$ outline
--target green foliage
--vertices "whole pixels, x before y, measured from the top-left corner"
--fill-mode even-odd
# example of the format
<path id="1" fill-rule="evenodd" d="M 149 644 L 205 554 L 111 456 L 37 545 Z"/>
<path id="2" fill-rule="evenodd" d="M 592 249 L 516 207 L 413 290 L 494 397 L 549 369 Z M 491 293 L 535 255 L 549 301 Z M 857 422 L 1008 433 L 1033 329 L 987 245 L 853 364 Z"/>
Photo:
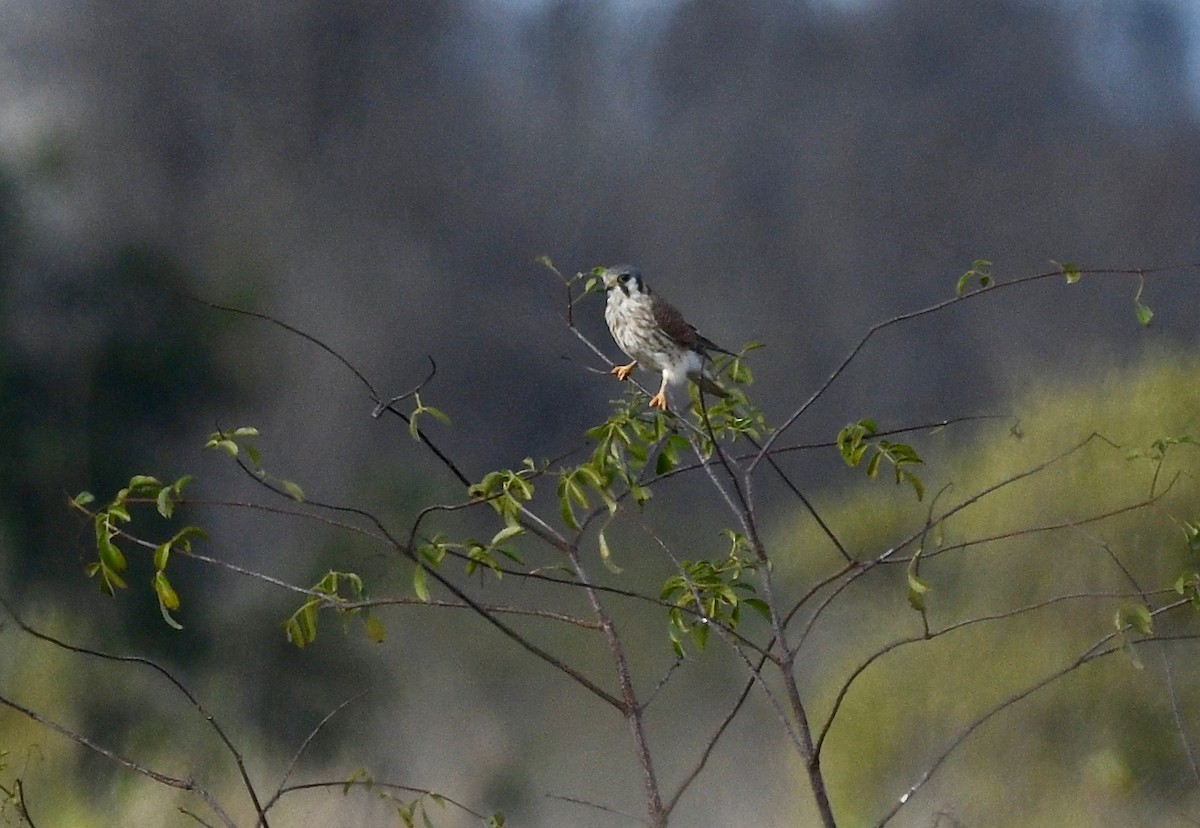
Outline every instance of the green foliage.
<path id="1" fill-rule="evenodd" d="M 926 612 L 925 596 L 931 590 L 931 586 L 919 576 L 918 571 L 920 556 L 922 550 L 918 549 L 909 562 L 906 568 L 907 594 L 908 602 L 913 609 L 923 614 Z"/>
<path id="2" fill-rule="evenodd" d="M 1174 585 L 1174 590 L 1180 595 L 1188 599 L 1193 607 L 1200 612 L 1200 572 L 1191 571 L 1185 573 L 1178 578 Z"/>
<path id="3" fill-rule="evenodd" d="M 449 417 L 442 411 L 434 407 L 423 404 L 419 393 L 414 393 L 415 408 L 409 416 L 408 427 L 411 436 L 414 440 L 419 439 L 420 435 L 418 423 L 419 418 L 426 414 L 441 422 L 446 425 L 450 425 L 451 421 Z"/>
<path id="4" fill-rule="evenodd" d="M 693 386 L 691 390 L 694 412 L 698 428 L 704 436 L 700 449 L 707 457 L 713 449 L 709 435 L 718 439 L 735 440 L 740 437 L 747 437 L 756 440 L 771 430 L 762 412 L 750 402 L 744 391 L 739 387 L 726 388 L 727 396 L 711 402 L 707 408 L 707 423 L 700 412 L 698 389 Z M 749 369 L 743 366 L 739 373 L 749 376 Z"/>
<path id="5" fill-rule="evenodd" d="M 972 281 L 978 281 L 980 289 L 986 289 L 992 285 L 993 279 L 991 272 L 992 262 L 984 259 L 978 259 L 973 262 L 971 267 L 958 278 L 956 285 L 956 295 L 962 296 Z"/>
<path id="6" fill-rule="evenodd" d="M 1066 280 L 1067 284 L 1076 284 L 1082 277 L 1082 272 L 1080 267 L 1077 263 L 1068 261 L 1064 263 L 1052 262 L 1058 265 Z"/>
<path id="7" fill-rule="evenodd" d="M 486 501 L 504 518 L 506 526 L 520 528 L 519 520 L 524 503 L 532 499 L 535 490 L 531 480 L 542 473 L 543 469 L 538 468 L 532 459 L 528 457 L 523 460 L 523 468 L 516 470 L 501 470 L 490 472 L 479 482 L 468 487 L 468 494 L 472 499 Z"/>
<path id="8" fill-rule="evenodd" d="M 1114 615 L 1114 623 L 1117 633 L 1117 639 L 1121 645 L 1122 650 L 1133 666 L 1140 670 L 1144 666 L 1134 647 L 1129 632 L 1136 632 L 1144 636 L 1151 635 L 1153 618 L 1150 608 L 1141 602 L 1126 602 L 1121 605 Z"/>
<path id="9" fill-rule="evenodd" d="M 1194 435 L 1186 433 L 1177 436 L 1163 437 L 1154 440 L 1146 450 L 1136 450 L 1131 452 L 1126 456 L 1130 459 L 1144 458 L 1158 463 L 1165 459 L 1169 450 L 1174 446 L 1185 445 L 1200 445 L 1200 441 Z"/>
<path id="10" fill-rule="evenodd" d="M 866 459 L 866 474 L 872 478 L 877 477 L 881 462 L 885 459 L 893 465 L 896 485 L 907 482 L 913 489 L 919 501 L 924 498 L 924 484 L 908 466 L 923 464 L 923 460 L 910 445 L 878 438 L 878 427 L 874 420 L 863 419 L 846 426 L 839 432 L 836 442 L 839 451 L 845 462 L 852 467 L 858 467 Z"/>
<path id="11" fill-rule="evenodd" d="M 220 450 L 235 458 L 244 450 L 249 457 L 252 464 L 256 466 L 260 465 L 260 455 L 251 438 L 259 436 L 259 431 L 253 427 L 241 427 L 228 431 L 221 430 L 210 434 L 204 448 Z"/>
<path id="12" fill-rule="evenodd" d="M 672 605 L 668 611 L 668 630 L 673 650 L 679 658 L 684 656 L 684 638 L 690 635 L 698 651 L 705 649 L 712 622 L 720 623 L 736 630 L 741 620 L 741 608 L 746 605 L 769 620 L 771 611 L 765 602 L 754 596 L 757 589 L 742 576 L 755 572 L 755 565 L 746 556 L 749 546 L 744 536 L 731 530 L 723 530 L 731 542 L 730 553 L 722 560 L 681 561 L 680 571 L 666 579 L 659 596 Z"/>
<path id="13" fill-rule="evenodd" d="M 1140 325 L 1145 327 L 1150 325 L 1153 319 L 1154 315 L 1153 311 L 1146 305 L 1141 300 L 1145 285 L 1144 276 L 1139 276 L 1139 284 L 1134 299 L 1135 316 Z"/>
<path id="14" fill-rule="evenodd" d="M 466 574 L 472 575 L 482 566 L 492 572 L 498 580 L 504 575 L 498 554 L 518 564 L 522 562 L 519 552 L 503 544 L 506 540 L 524 531 L 521 526 L 509 526 L 497 533 L 491 542 L 485 543 L 471 537 L 462 542 L 452 542 L 440 533 L 417 547 L 418 562 L 414 568 L 412 579 L 414 593 L 423 601 L 429 601 L 426 567 L 437 568 L 449 553 L 464 560 Z"/>
<path id="15" fill-rule="evenodd" d="M 349 776 L 342 785 L 342 796 L 348 796 L 352 790 L 361 789 L 372 792 L 381 800 L 390 803 L 395 809 L 398 817 L 406 828 L 415 828 L 419 824 L 423 828 L 433 828 L 434 824 L 430 815 L 430 804 L 434 805 L 444 812 L 449 801 L 443 796 L 435 792 L 415 790 L 377 782 L 366 769 L 358 769 Z M 502 828 L 505 824 L 505 817 L 499 811 L 490 815 L 484 824 L 489 827 Z M 400 797 L 401 792 L 408 794 L 417 794 L 414 798 Z"/>
<path id="16" fill-rule="evenodd" d="M 205 448 L 223 451 L 232 458 L 238 459 L 244 451 L 250 462 L 247 468 L 259 479 L 270 485 L 276 486 L 297 502 L 302 502 L 306 499 L 303 490 L 297 483 L 271 475 L 262 466 L 260 453 L 252 439 L 261 435 L 256 427 L 240 427 L 229 431 L 221 430 L 209 435 Z"/>
<path id="17" fill-rule="evenodd" d="M 97 559 L 87 564 L 85 570 L 89 578 L 97 576 L 102 592 L 115 597 L 116 590 L 128 588 L 123 574 L 128 566 L 126 556 L 117 544 L 117 538 L 124 538 L 148 547 L 153 545 L 134 537 L 129 530 L 133 520 L 130 505 L 153 503 L 158 514 L 165 519 L 172 519 L 177 504 L 182 501 L 183 488 L 194 479 L 188 474 L 169 484 L 164 484 L 152 476 L 134 475 L 105 508 L 91 512 L 88 507 L 95 502 L 94 494 L 84 491 L 71 500 L 72 506 L 92 516 L 95 530 Z M 180 599 L 166 573 L 172 549 L 177 549 L 186 554 L 191 552 L 191 539 L 207 537 L 201 528 L 189 525 L 182 528 L 166 541 L 155 546 L 152 558 L 155 571 L 151 581 L 164 621 L 174 629 L 183 629 L 170 613 L 180 608 Z"/>
<path id="18" fill-rule="evenodd" d="M 364 601 L 366 597 L 362 578 L 355 573 L 330 570 L 310 590 L 311 596 L 300 606 L 284 624 L 286 636 L 290 642 L 301 648 L 313 642 L 317 635 L 318 614 L 321 609 L 332 608 L 344 617 L 356 616 L 363 621 L 365 634 L 372 642 L 381 643 L 387 634 L 384 625 L 361 606 L 349 606 L 349 604 Z"/>
<path id="19" fill-rule="evenodd" d="M 593 491 L 602 497 L 610 512 L 615 511 L 616 483 L 620 484 L 638 506 L 644 506 L 652 495 L 650 488 L 642 483 L 641 474 L 656 446 L 670 442 L 670 448 L 665 448 L 677 460 L 681 446 L 687 446 L 687 440 L 674 432 L 668 415 L 661 411 L 641 409 L 631 396 L 616 402 L 613 413 L 605 422 L 587 431 L 585 436 L 596 444 L 588 461 L 576 469 L 564 472 L 562 477 L 574 480 L 581 477 Z M 582 504 L 576 497 L 583 489 L 562 488 L 560 498 L 564 510 L 573 511 L 572 504 L 585 508 L 591 507 L 585 496 Z M 571 524 L 564 513 L 564 521 Z"/>

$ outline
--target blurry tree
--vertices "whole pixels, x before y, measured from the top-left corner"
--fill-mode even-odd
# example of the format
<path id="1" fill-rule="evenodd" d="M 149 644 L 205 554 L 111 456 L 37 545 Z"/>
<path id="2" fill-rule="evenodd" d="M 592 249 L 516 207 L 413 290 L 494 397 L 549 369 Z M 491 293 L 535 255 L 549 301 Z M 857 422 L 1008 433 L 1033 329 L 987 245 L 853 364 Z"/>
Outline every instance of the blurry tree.
<path id="1" fill-rule="evenodd" d="M 828 443 L 848 466 L 897 484 L 818 510 L 784 468 L 789 456 L 819 447 L 789 440 L 794 425 L 833 387 L 881 331 L 1013 291 L 1046 290 L 1048 281 L 1132 280 L 1138 287 L 1131 316 L 1146 326 L 1154 314 L 1140 298 L 1145 281 L 1162 271 L 1082 269 L 1069 263 L 1036 275 L 997 282 L 987 262 L 977 260 L 942 301 L 874 325 L 829 376 L 777 426 L 770 426 L 748 398 L 750 345 L 721 366 L 730 395 L 717 401 L 694 396 L 680 415 L 647 409 L 641 386 L 614 402 L 609 418 L 588 431 L 586 449 L 555 461 L 534 459 L 472 479 L 430 434 L 448 417 L 428 402 L 430 378 L 391 398 L 327 343 L 267 315 L 237 311 L 281 326 L 335 359 L 368 389 L 376 417 L 393 417 L 465 493 L 465 499 L 428 504 L 405 528 L 357 506 L 324 501 L 272 471 L 253 427 L 219 429 L 205 446 L 228 457 L 274 499 L 224 502 L 224 507 L 336 529 L 395 558 L 411 588 L 398 590 L 394 574 L 369 581 L 339 562 L 308 584 L 242 567 L 175 510 L 195 504 L 190 475 L 173 480 L 134 474 L 112 499 L 81 493 L 70 502 L 95 527 L 96 555 L 87 572 L 110 596 L 145 587 L 128 579 L 134 559 L 151 564 L 150 585 L 166 625 L 181 630 L 177 617 L 194 592 L 175 581 L 182 561 L 234 573 L 294 596 L 283 632 L 300 649 L 315 643 L 328 615 L 379 643 L 402 607 L 424 607 L 430 615 L 468 611 L 481 625 L 471 636 L 495 635 L 575 689 L 595 709 L 624 719 L 648 824 L 666 825 L 689 798 L 708 811 L 731 793 L 704 783 L 709 764 L 747 724 L 777 732 L 769 748 L 793 755 L 785 814 L 822 824 L 889 824 L 931 794 L 948 805 L 920 808 L 919 814 L 979 807 L 957 784 L 977 733 L 1062 685 L 1095 684 L 1092 694 L 1148 692 L 1123 683 L 1149 663 L 1164 679 L 1157 706 L 1120 725 L 1121 754 L 1091 758 L 1075 727 L 1049 719 L 1063 763 L 1097 761 L 1096 774 L 1120 774 L 1125 760 L 1151 770 L 1155 790 L 1184 804 L 1199 780 L 1186 712 L 1196 703 L 1200 677 L 1167 649 L 1198 640 L 1195 613 L 1200 607 L 1200 518 L 1194 513 L 1200 436 L 1178 430 L 1179 409 L 1156 410 L 1164 390 L 1143 383 L 1157 435 L 1117 422 L 1120 434 L 1095 431 L 1094 411 L 1074 410 L 1057 427 L 1044 415 L 999 418 L 1005 429 L 970 451 L 964 469 L 932 470 L 919 443 L 928 432 L 964 427 L 972 417 L 883 429 L 871 418 L 853 419 Z M 156 663 L 69 644 L 28 626 L 10 606 L 15 624 L 43 644 L 158 676 L 210 729 L 242 790 L 199 782 L 199 764 L 167 750 L 174 772 L 112 750 L 56 720 L 52 712 L 0 693 L 1 704 L 156 783 L 188 793 L 179 808 L 204 823 L 269 825 L 280 820 L 278 806 L 306 791 L 361 791 L 384 801 L 400 821 L 504 824 L 504 815 L 405 781 L 385 781 L 363 768 L 339 779 L 293 780 L 306 749 L 349 701 L 330 711 L 302 741 L 273 788 L 258 782 L 242 738 L 173 672 Z M 720 545 L 681 551 L 653 505 L 690 478 L 710 488 L 705 517 L 726 513 Z M 742 674 L 740 691 L 720 694 L 704 710 L 663 706 L 676 687 L 732 667 Z M 576 303 L 596 291 L 597 279 L 580 274 L 565 279 L 568 327 L 602 363 L 604 352 L 573 324 Z M 600 801 L 563 797 L 569 807 L 630 819 L 627 792 L 608 791 Z M 776 537 L 773 490 L 804 516 L 802 529 Z M 25 776 L 3 788 L 15 818 L 33 822 Z M 662 563 L 663 580 L 647 583 L 648 569 L 625 573 L 634 548 Z M 1070 808 L 1077 785 L 1038 804 Z M 1074 477 L 1091 495 L 1080 503 L 1065 492 Z M 1158 385 L 1194 380 L 1194 365 L 1177 378 L 1163 375 Z"/>

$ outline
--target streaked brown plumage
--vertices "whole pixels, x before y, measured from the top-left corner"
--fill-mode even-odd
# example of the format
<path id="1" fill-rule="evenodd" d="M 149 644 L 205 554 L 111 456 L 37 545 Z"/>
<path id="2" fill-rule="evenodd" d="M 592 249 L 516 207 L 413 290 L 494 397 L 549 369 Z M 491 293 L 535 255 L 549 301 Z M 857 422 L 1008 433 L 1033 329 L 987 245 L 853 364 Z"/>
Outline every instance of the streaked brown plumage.
<path id="1" fill-rule="evenodd" d="M 711 359 L 709 351 L 731 354 L 696 331 L 673 306 L 652 292 L 645 284 L 640 271 L 628 264 L 608 268 L 603 275 L 607 296 L 605 317 L 614 339 L 632 362 L 612 369 L 619 379 L 625 380 L 637 365 L 662 373 L 662 383 L 658 392 L 650 399 L 650 406 L 668 409 L 666 393 L 668 385 L 680 385 L 690 378 L 704 391 L 723 397 L 728 395 L 708 374 L 705 363 Z"/>

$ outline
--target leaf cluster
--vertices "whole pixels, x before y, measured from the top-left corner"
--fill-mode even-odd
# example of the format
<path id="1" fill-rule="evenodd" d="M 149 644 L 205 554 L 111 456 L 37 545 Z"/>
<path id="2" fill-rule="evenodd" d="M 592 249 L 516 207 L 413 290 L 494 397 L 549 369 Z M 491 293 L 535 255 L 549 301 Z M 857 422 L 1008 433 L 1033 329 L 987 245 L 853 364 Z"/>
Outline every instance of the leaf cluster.
<path id="1" fill-rule="evenodd" d="M 309 590 L 311 595 L 292 615 L 284 624 L 285 633 L 290 642 L 302 648 L 316 640 L 318 616 L 320 609 L 332 608 L 344 617 L 358 616 L 363 620 L 365 636 L 373 642 L 380 643 L 386 638 L 385 625 L 361 606 L 346 606 L 351 602 L 361 601 L 366 598 L 364 584 L 361 577 L 355 573 L 330 570 Z"/>
<path id="2" fill-rule="evenodd" d="M 924 485 L 920 478 L 908 467 L 922 464 L 923 460 L 910 444 L 889 441 L 878 437 L 879 430 L 875 421 L 868 418 L 845 426 L 837 436 L 836 445 L 844 461 L 851 467 L 858 467 L 866 460 L 867 477 L 876 478 L 882 461 L 886 460 L 893 465 L 896 484 L 908 483 L 913 489 L 918 499 L 923 499 Z"/>
<path id="3" fill-rule="evenodd" d="M 130 506 L 136 503 L 153 503 L 158 514 L 165 519 L 171 519 L 184 489 L 194 478 L 186 474 L 170 484 L 164 484 L 153 476 L 135 474 L 104 508 L 93 511 L 88 507 L 96 501 L 94 495 L 86 490 L 71 500 L 73 506 L 91 515 L 95 530 L 97 559 L 87 564 L 85 571 L 89 577 L 97 577 L 102 592 L 115 597 L 116 590 L 128 588 L 124 575 L 128 565 L 126 556 L 116 542 L 120 536 L 130 537 L 129 528 L 133 521 Z M 167 540 L 154 546 L 152 583 L 164 621 L 174 629 L 183 629 L 170 613 L 179 609 L 180 600 L 166 573 L 172 550 L 190 553 L 192 538 L 206 538 L 204 531 L 196 526 L 188 525 L 179 530 Z"/>
<path id="4" fill-rule="evenodd" d="M 741 622 L 741 607 L 747 606 L 769 620 L 771 611 L 765 601 L 755 596 L 757 589 L 742 576 L 755 572 L 755 564 L 747 555 L 750 546 L 744 536 L 731 530 L 724 530 L 732 545 L 728 556 L 721 560 L 682 561 L 678 572 L 666 580 L 660 593 L 660 599 L 670 602 L 668 631 L 673 649 L 678 658 L 684 657 L 684 638 L 690 636 L 699 652 L 705 649 L 712 623 L 719 623 L 735 630 Z"/>

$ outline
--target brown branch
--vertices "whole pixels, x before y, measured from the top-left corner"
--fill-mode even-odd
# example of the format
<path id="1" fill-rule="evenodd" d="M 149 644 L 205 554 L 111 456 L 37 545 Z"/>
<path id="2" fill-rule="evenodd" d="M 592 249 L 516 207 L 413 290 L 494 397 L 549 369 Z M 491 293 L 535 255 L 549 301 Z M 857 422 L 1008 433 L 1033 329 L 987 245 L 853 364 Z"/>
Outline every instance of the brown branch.
<path id="1" fill-rule="evenodd" d="M 58 733 L 79 745 L 105 757 L 130 770 L 165 786 L 192 793 L 202 799 L 227 828 L 237 828 L 235 824 L 216 799 L 207 791 L 190 778 L 176 778 L 154 770 L 98 744 L 87 737 L 74 731 L 38 712 L 0 695 L 0 704 L 5 706 Z"/>
<path id="2" fill-rule="evenodd" d="M 843 702 L 856 680 L 873 664 L 884 656 L 906 645 L 927 642 L 953 632 L 978 624 L 1013 618 L 1067 601 L 1106 598 L 1129 598 L 1131 593 L 1103 592 L 1087 592 L 1060 595 L 1011 610 L 978 616 L 950 624 L 938 630 L 925 632 L 893 641 L 871 654 L 848 675 L 839 690 L 817 740 L 816 750 L 819 754 Z"/>
<path id="3" fill-rule="evenodd" d="M 939 312 L 947 308 L 1010 288 L 1018 287 L 1052 278 L 1062 278 L 1066 273 L 1060 268 L 1053 271 L 1017 278 L 1004 282 L 995 282 L 989 287 L 958 295 L 917 310 L 898 315 L 873 325 L 858 341 L 847 355 L 817 388 L 784 422 L 766 441 L 747 472 L 752 474 L 763 457 L 767 455 L 774 444 L 828 389 L 847 369 L 875 334 L 893 326 Z M 1081 275 L 1103 275 L 1142 276 L 1155 273 L 1200 268 L 1200 263 L 1153 268 L 1098 268 L 1079 271 Z"/>
<path id="4" fill-rule="evenodd" d="M 281 789 L 280 796 L 292 793 L 313 790 L 340 789 L 347 791 L 351 788 L 362 788 L 368 790 L 376 788 L 433 798 L 446 803 L 481 821 L 485 821 L 488 817 L 445 795 L 429 789 L 372 780 L 351 778 L 343 781 L 323 781 L 293 784 Z"/>
<path id="5" fill-rule="evenodd" d="M 5 597 L 0 596 L 0 604 L 21 630 L 32 637 L 66 651 L 114 662 L 140 665 L 149 668 L 167 680 L 195 709 L 213 730 L 233 759 L 263 828 L 268 828 L 265 818 L 265 809 L 260 803 L 257 792 L 250 778 L 242 755 L 218 721 L 180 680 L 168 670 L 154 661 L 138 656 L 117 655 L 68 643 L 29 626 Z"/>
<path id="6" fill-rule="evenodd" d="M 756 669 L 751 670 L 752 674 L 730 710 L 725 716 L 716 730 L 709 739 L 697 763 L 681 782 L 665 808 L 667 815 L 671 813 L 687 790 L 703 770 L 722 736 L 738 715 L 749 696 L 751 690 L 759 679 L 762 669 L 766 662 L 767 657 L 763 656 Z"/>
<path id="7" fill-rule="evenodd" d="M 1052 683 L 1073 672 L 1085 664 L 1120 651 L 1121 646 L 1111 646 L 1111 642 L 1123 633 L 1114 631 L 1105 635 L 1068 664 L 1052 672 L 1036 682 L 1014 693 L 982 714 L 962 728 L 943 751 L 935 757 L 931 764 L 893 805 L 875 825 L 880 828 L 888 823 L 919 789 L 924 786 L 944 763 L 971 734 L 984 724 L 1005 710 Z M 1190 599 L 1185 598 L 1152 611 L 1153 616 L 1190 604 Z M 1147 638 L 1135 643 L 1157 640 L 1169 640 L 1169 636 L 1161 639 Z M 1188 636 L 1189 640 L 1195 636 Z"/>
<path id="8" fill-rule="evenodd" d="M 592 630 L 601 630 L 601 625 L 597 621 L 585 619 L 554 611 L 494 604 L 480 602 L 479 606 L 492 613 L 532 617 L 564 623 Z M 458 609 L 473 609 L 467 603 L 433 599 L 425 600 L 416 597 L 406 598 L 398 597 L 355 601 L 342 601 L 337 604 L 339 609 L 350 610 L 380 606 L 422 606 Z"/>
<path id="9" fill-rule="evenodd" d="M 293 755 L 280 780 L 275 793 L 267 803 L 263 811 L 268 810 L 276 804 L 285 790 L 287 781 L 290 777 L 303 754 L 312 741 L 330 720 L 338 713 L 353 702 L 361 699 L 366 695 L 365 691 L 355 696 L 347 699 L 335 707 L 320 720 L 310 731 L 302 741 Z M 258 825 L 263 825 L 261 819 Z"/>

